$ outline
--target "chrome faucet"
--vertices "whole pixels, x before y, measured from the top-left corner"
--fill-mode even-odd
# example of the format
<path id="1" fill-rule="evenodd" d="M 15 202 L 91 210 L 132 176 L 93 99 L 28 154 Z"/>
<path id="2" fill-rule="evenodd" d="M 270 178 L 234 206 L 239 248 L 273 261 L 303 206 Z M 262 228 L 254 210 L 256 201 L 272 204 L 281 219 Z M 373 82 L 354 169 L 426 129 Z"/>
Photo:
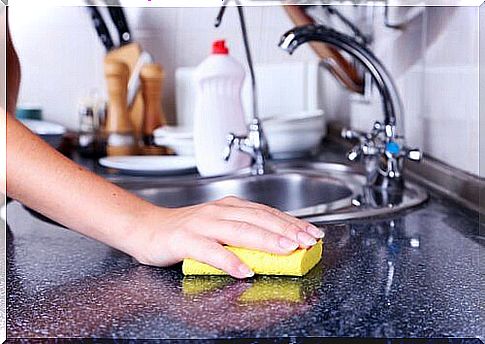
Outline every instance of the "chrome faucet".
<path id="1" fill-rule="evenodd" d="M 397 188 L 401 189 L 404 187 L 403 174 L 402 175 L 404 158 L 416 161 L 420 161 L 422 154 L 418 149 L 409 149 L 405 147 L 404 136 L 397 131 L 403 129 L 403 116 L 402 103 L 392 78 L 384 66 L 366 46 L 349 36 L 322 25 L 307 25 L 294 28 L 283 35 L 280 41 L 279 46 L 291 54 L 302 44 L 311 41 L 323 42 L 343 50 L 361 62 L 371 75 L 380 93 L 383 106 L 384 122 L 375 122 L 370 132 L 366 133 L 346 129 L 342 130 L 342 136 L 347 139 L 356 139 L 360 142 L 346 155 L 351 162 L 359 157 L 363 157 L 365 164 L 369 186 L 381 188 Z"/>
<path id="2" fill-rule="evenodd" d="M 233 149 L 237 149 L 249 155 L 253 158 L 253 163 L 251 169 L 251 174 L 256 175 L 262 175 L 271 171 L 267 162 L 268 156 L 265 152 L 268 152 L 267 144 L 265 140 L 260 121 L 256 118 L 253 119 L 249 126 L 249 132 L 247 136 L 238 136 L 232 133 L 227 136 L 228 145 L 224 151 L 224 155 L 223 156 L 226 161 L 229 159 Z"/>
<path id="3" fill-rule="evenodd" d="M 238 12 L 247 61 L 250 73 L 252 92 L 252 119 L 249 125 L 247 136 L 238 136 L 233 133 L 229 133 L 227 138 L 228 144 L 223 153 L 223 158 L 228 161 L 234 148 L 242 152 L 250 155 L 253 159 L 251 170 L 252 175 L 262 175 L 272 170 L 271 169 L 268 162 L 270 156 L 267 142 L 258 113 L 257 88 L 252 58 L 248 40 L 243 8 L 239 0 L 235 0 L 236 5 Z M 215 22 L 215 27 L 219 27 L 223 18 L 227 4 L 231 0 L 224 0 Z"/>

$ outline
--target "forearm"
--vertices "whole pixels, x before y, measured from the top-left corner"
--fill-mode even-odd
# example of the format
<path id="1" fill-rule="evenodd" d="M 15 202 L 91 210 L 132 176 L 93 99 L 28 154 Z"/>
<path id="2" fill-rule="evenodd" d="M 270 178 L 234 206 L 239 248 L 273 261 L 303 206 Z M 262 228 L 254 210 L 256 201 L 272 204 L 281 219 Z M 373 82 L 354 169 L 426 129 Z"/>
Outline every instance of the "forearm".
<path id="1" fill-rule="evenodd" d="M 18 96 L 20 80 L 20 75 L 21 73 L 19 60 L 16 52 L 11 41 L 10 33 L 7 26 L 6 56 L 7 68 L 7 90 L 6 94 L 7 98 L 7 111 L 13 114 L 15 114 L 17 98 Z"/>
<path id="2" fill-rule="evenodd" d="M 57 152 L 38 137 L 32 133 L 13 117 L 7 115 L 7 192 L 9 196 L 36 210 L 50 218 L 72 229 L 130 254 L 134 252 L 136 243 L 132 239 L 137 229 L 135 225 L 137 218 L 150 211 L 155 207 L 81 167 Z"/>

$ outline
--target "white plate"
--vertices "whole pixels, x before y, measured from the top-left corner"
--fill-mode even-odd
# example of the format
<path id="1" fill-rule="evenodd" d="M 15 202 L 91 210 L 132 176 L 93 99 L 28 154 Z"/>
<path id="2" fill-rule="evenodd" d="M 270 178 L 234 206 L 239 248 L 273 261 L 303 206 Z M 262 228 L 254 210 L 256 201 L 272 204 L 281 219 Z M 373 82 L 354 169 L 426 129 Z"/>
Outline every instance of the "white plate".
<path id="1" fill-rule="evenodd" d="M 24 119 L 19 120 L 31 131 L 38 135 L 62 135 L 66 132 L 66 128 L 59 124 L 45 121 L 42 120 Z"/>
<path id="2" fill-rule="evenodd" d="M 112 156 L 99 159 L 99 164 L 105 167 L 112 168 L 131 174 L 151 174 L 164 175 L 183 174 L 193 172 L 197 169 L 194 157 L 180 156 Z"/>

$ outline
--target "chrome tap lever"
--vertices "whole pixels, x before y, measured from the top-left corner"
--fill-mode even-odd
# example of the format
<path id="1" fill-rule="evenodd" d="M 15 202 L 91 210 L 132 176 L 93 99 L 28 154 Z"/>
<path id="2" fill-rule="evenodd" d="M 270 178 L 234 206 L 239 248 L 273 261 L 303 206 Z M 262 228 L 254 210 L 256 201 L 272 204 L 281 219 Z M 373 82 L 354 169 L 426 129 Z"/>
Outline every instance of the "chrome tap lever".
<path id="1" fill-rule="evenodd" d="M 347 155 L 348 160 L 354 161 L 360 156 L 369 157 L 376 156 L 380 154 L 384 151 L 384 144 L 380 138 L 382 132 L 382 126 L 380 122 L 376 122 L 374 125 L 372 130 L 368 133 L 348 129 L 344 128 L 342 131 L 341 136 L 346 139 L 353 140 L 357 140 L 360 142 L 355 146 L 352 149 Z"/>
<path id="2" fill-rule="evenodd" d="M 354 161 L 361 155 L 362 151 L 360 147 L 361 146 L 354 146 L 347 154 L 347 159 L 350 161 Z"/>
<path id="3" fill-rule="evenodd" d="M 271 169 L 267 162 L 269 158 L 267 142 L 259 120 L 254 118 L 249 126 L 249 131 L 247 136 L 238 136 L 232 133 L 228 135 L 227 140 L 228 144 L 223 153 L 223 156 L 226 161 L 229 160 L 233 150 L 236 149 L 251 156 L 253 160 L 251 171 L 253 175 L 261 175 L 271 171 Z"/>
<path id="4" fill-rule="evenodd" d="M 409 160 L 414 161 L 421 161 L 422 157 L 422 151 L 419 149 L 406 149 L 406 156 Z"/>
<path id="5" fill-rule="evenodd" d="M 364 134 L 358 131 L 353 130 L 345 128 L 343 128 L 341 132 L 341 137 L 349 140 L 356 139 L 357 139 L 361 140 L 364 135 Z"/>
<path id="6" fill-rule="evenodd" d="M 229 133 L 227 137 L 227 145 L 224 149 L 223 154 L 223 158 L 226 162 L 227 161 L 229 160 L 232 153 L 233 147 L 236 146 L 238 150 L 239 149 L 241 137 L 239 137 L 232 133 Z"/>

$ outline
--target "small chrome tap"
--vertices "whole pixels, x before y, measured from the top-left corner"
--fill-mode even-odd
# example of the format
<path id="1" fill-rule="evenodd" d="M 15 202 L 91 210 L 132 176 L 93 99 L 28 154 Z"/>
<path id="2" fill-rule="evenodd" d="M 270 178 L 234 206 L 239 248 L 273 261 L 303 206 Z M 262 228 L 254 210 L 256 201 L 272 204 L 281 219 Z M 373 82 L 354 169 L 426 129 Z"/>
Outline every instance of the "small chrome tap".
<path id="1" fill-rule="evenodd" d="M 230 158 L 233 149 L 237 149 L 251 156 L 253 160 L 251 171 L 252 175 L 262 175 L 272 170 L 267 162 L 269 158 L 269 149 L 258 113 L 257 88 L 252 58 L 248 40 L 243 8 L 239 0 L 235 0 L 236 5 L 238 12 L 247 61 L 250 73 L 252 92 L 252 119 L 249 125 L 247 136 L 238 136 L 230 132 L 227 138 L 228 144 L 222 155 L 226 161 Z M 215 22 L 216 28 L 221 24 L 227 4 L 231 0 L 224 0 Z"/>
<path id="2" fill-rule="evenodd" d="M 251 173 L 254 175 L 262 175 L 272 171 L 266 161 L 269 159 L 267 142 L 263 132 L 261 129 L 261 124 L 259 120 L 253 119 L 249 126 L 249 132 L 247 136 L 238 136 L 232 133 L 227 136 L 228 145 L 224 151 L 224 159 L 228 161 L 234 148 L 250 155 L 253 159 L 253 163 L 251 169 Z"/>
<path id="3" fill-rule="evenodd" d="M 395 187 L 402 189 L 404 185 L 403 177 L 403 164 L 405 157 L 411 160 L 420 161 L 422 154 L 418 149 L 409 149 L 405 147 L 404 138 L 397 130 L 402 130 L 403 115 L 402 103 L 391 76 L 376 56 L 364 45 L 352 37 L 339 32 L 322 25 L 307 25 L 294 28 L 283 35 L 280 41 L 279 46 L 291 54 L 302 44 L 311 41 L 317 41 L 326 43 L 343 50 L 358 60 L 368 71 L 372 77 L 381 95 L 384 115 L 384 122 L 375 122 L 373 127 L 369 133 L 365 133 L 344 129 L 342 133 L 343 137 L 349 139 L 358 139 L 359 143 L 347 154 L 348 160 L 354 160 L 363 156 L 368 178 L 368 184 L 373 187 L 377 187 L 385 189 Z"/>

